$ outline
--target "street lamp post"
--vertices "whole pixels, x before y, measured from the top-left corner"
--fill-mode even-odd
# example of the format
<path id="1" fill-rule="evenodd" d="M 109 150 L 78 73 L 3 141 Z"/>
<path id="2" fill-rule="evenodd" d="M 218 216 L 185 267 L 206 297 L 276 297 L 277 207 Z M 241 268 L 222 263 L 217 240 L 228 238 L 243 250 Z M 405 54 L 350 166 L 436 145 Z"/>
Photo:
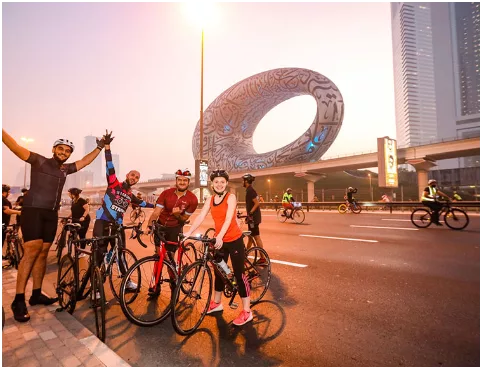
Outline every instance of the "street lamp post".
<path id="1" fill-rule="evenodd" d="M 198 159 L 203 160 L 203 155 L 203 72 L 204 50 L 204 28 L 202 28 L 201 33 L 201 82 L 200 105 L 200 158 Z M 204 202 L 203 193 L 203 188 L 204 187 L 200 186 L 200 202 Z M 195 169 L 198 170 L 198 168 Z"/>
<path id="2" fill-rule="evenodd" d="M 21 137 L 21 140 L 25 142 L 25 146 L 27 146 L 29 142 L 33 142 L 35 140 L 31 138 Z M 23 187 L 26 188 L 26 180 L 27 166 L 27 162 L 25 162 L 24 171 L 24 180 Z"/>
<path id="3" fill-rule="evenodd" d="M 266 180 L 268 181 L 268 201 L 271 201 L 271 181 L 270 179 Z"/>
<path id="4" fill-rule="evenodd" d="M 372 184 L 372 180 L 371 173 L 368 173 L 369 180 L 370 186 L 370 190 L 371 200 L 373 203 L 373 195 Z"/>

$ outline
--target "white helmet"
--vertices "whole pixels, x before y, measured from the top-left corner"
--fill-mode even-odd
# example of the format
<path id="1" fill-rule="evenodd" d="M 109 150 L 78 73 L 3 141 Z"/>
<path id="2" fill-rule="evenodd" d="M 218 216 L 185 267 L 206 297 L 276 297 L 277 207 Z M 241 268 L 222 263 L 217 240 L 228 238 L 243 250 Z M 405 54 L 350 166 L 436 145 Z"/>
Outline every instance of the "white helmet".
<path id="1" fill-rule="evenodd" d="M 73 153 L 75 147 L 73 143 L 70 141 L 66 139 L 59 139 L 54 142 L 53 147 L 55 147 L 59 145 L 64 145 L 69 146 L 72 150 Z"/>
<path id="2" fill-rule="evenodd" d="M 434 179 L 430 179 L 428 182 L 428 184 L 429 186 L 433 184 L 435 184 L 438 182 Z"/>

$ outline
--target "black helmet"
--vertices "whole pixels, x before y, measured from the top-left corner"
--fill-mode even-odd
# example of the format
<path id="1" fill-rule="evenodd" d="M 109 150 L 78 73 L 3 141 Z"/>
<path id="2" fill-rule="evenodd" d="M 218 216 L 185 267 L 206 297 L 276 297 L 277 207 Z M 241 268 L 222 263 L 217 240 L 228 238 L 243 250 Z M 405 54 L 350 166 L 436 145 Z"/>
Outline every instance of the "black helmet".
<path id="1" fill-rule="evenodd" d="M 77 188 L 71 188 L 67 191 L 70 193 L 75 196 L 81 195 L 79 194 L 83 191 L 81 189 Z"/>
<path id="2" fill-rule="evenodd" d="M 9 185 L 3 184 L 2 185 L 2 193 L 5 192 L 9 192 L 11 188 L 10 187 Z"/>
<path id="3" fill-rule="evenodd" d="M 242 176 L 243 180 L 246 180 L 250 185 L 255 179 L 255 177 L 248 173 Z"/>
<path id="4" fill-rule="evenodd" d="M 229 175 L 227 171 L 221 169 L 217 169 L 212 172 L 211 172 L 210 176 L 210 180 L 212 181 L 216 178 L 218 177 L 222 177 L 226 179 L 226 181 L 229 181 Z"/>
<path id="5" fill-rule="evenodd" d="M 23 188 L 22 187 L 21 192 L 24 193 L 28 192 L 28 189 L 27 188 Z"/>

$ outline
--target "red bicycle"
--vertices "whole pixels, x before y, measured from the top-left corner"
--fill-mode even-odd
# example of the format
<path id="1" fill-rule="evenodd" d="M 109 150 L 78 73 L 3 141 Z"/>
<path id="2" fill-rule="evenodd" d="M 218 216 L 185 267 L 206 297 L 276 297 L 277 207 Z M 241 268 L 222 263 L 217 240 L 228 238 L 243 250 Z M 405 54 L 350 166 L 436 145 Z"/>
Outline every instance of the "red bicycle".
<path id="1" fill-rule="evenodd" d="M 161 323 L 171 312 L 171 295 L 182 272 L 191 264 L 197 260 L 197 251 L 192 242 L 186 243 L 166 241 L 165 236 L 167 228 L 158 224 L 154 224 L 153 232 L 160 240 L 160 246 L 156 254 L 141 259 L 131 266 L 122 280 L 120 292 L 120 305 L 125 316 L 136 325 L 148 327 Z M 143 247 L 147 247 L 140 233 L 136 239 Z M 133 281 L 136 287 L 128 286 L 128 281 Z M 177 250 L 177 258 L 173 257 Z"/>

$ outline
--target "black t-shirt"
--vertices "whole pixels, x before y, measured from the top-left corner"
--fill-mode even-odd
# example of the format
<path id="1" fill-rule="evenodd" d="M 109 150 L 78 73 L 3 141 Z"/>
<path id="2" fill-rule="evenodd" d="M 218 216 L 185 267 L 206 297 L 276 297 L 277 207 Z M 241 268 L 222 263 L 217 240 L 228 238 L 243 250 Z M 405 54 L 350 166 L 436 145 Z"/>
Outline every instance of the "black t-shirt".
<path id="1" fill-rule="evenodd" d="M 246 209 L 249 214 L 251 210 L 254 206 L 254 201 L 258 196 L 256 190 L 252 187 L 254 186 L 248 186 L 246 190 Z M 254 211 L 253 215 L 253 219 L 255 224 L 260 224 L 261 222 L 261 214 L 260 207 L 259 207 Z"/>
<path id="2" fill-rule="evenodd" d="M 87 202 L 84 198 L 79 198 L 77 202 L 72 202 L 71 208 L 72 214 L 72 221 L 74 222 L 78 222 L 85 212 L 84 205 L 88 203 Z M 89 215 L 85 218 L 87 219 L 87 217 L 90 219 Z"/>
<path id="3" fill-rule="evenodd" d="M 2 196 L 2 223 L 4 223 L 9 226 L 10 222 L 11 215 L 5 213 L 3 209 L 4 209 L 5 206 L 9 208 L 10 209 L 12 209 L 12 206 L 10 201 L 4 196 Z"/>
<path id="4" fill-rule="evenodd" d="M 25 196 L 23 206 L 30 207 L 48 209 L 57 211 L 60 206 L 61 195 L 66 179 L 67 175 L 77 172 L 77 168 L 75 163 L 65 164 L 60 165 L 53 157 L 48 159 L 43 156 L 30 151 L 30 157 L 25 161 L 31 164 L 31 185 L 29 190 Z"/>
<path id="5" fill-rule="evenodd" d="M 18 207 L 19 206 L 23 206 L 24 195 L 20 195 L 17 199 L 16 202 Z"/>

